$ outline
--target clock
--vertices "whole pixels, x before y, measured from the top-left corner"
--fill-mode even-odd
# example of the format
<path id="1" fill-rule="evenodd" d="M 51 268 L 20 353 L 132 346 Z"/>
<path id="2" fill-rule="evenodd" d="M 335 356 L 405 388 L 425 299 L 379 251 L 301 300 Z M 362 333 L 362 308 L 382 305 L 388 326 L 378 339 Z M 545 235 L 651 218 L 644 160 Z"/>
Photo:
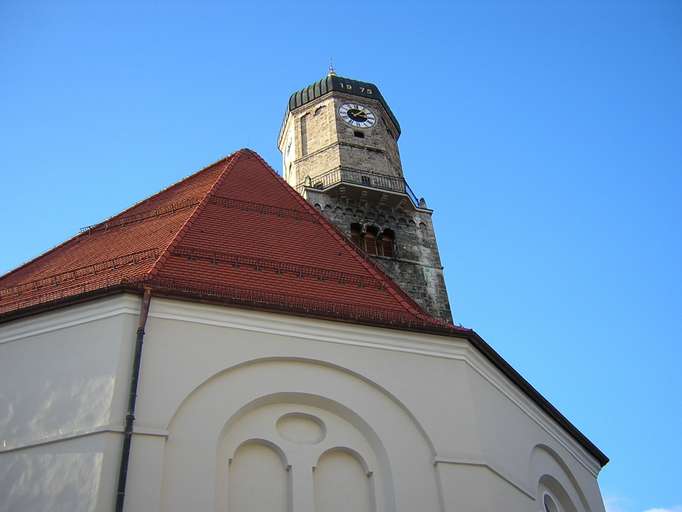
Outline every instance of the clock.
<path id="1" fill-rule="evenodd" d="M 346 103 L 339 108 L 339 113 L 342 119 L 348 124 L 354 127 L 363 128 L 370 128 L 375 124 L 376 118 L 370 109 L 360 104 Z"/>

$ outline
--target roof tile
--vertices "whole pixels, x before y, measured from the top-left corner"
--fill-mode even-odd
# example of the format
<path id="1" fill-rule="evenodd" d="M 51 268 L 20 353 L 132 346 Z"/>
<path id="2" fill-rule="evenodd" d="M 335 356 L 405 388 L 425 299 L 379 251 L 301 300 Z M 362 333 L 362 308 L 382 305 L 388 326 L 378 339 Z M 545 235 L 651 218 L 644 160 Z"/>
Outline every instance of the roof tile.
<path id="1" fill-rule="evenodd" d="M 149 286 L 164 294 L 350 321 L 419 327 L 452 328 L 427 314 L 342 234 L 288 185 L 254 152 L 244 149 L 208 167 L 102 223 L 90 227 L 79 235 L 12 272 L 0 278 L 0 317 L 9 317 L 29 308 L 56 303 L 118 286 L 133 289 Z"/>

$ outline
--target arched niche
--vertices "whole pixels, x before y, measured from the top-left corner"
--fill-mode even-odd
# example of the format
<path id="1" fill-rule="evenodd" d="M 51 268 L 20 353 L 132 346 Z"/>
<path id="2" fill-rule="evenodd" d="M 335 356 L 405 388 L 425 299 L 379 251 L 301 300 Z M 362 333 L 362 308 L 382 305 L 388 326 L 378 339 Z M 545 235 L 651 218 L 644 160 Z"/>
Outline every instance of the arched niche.
<path id="1" fill-rule="evenodd" d="M 544 501 L 544 496 L 547 492 L 553 501 L 558 502 L 560 512 L 589 512 L 590 508 L 577 480 L 566 463 L 554 449 L 544 444 L 537 444 L 531 452 L 529 475 L 531 487 L 536 489 L 537 508 L 540 512 L 545 512 Z"/>
<path id="2" fill-rule="evenodd" d="M 357 451 L 344 447 L 334 447 L 324 452 L 318 459 L 314 474 L 315 512 L 345 512 L 349 510 L 356 512 L 375 512 L 373 481 L 373 473 L 369 469 L 363 457 Z"/>
<path id="3" fill-rule="evenodd" d="M 219 473 L 232 454 L 221 443 L 245 415 L 254 409 L 271 403 L 286 402 L 321 408 L 349 422 L 367 441 L 376 459 L 377 478 L 374 482 L 377 512 L 393 512 L 397 510 L 420 510 L 426 512 L 442 510 L 433 459 L 433 445 L 413 415 L 397 398 L 369 379 L 346 369 L 323 361 L 297 358 L 266 358 L 246 362 L 224 370 L 205 380 L 183 399 L 167 426 L 169 436 L 165 447 L 161 504 L 164 511 L 196 509 L 225 511 L 227 505 L 220 497 L 220 490 L 225 488 L 227 478 Z M 293 474 L 297 468 L 289 457 Z M 251 433 L 250 437 L 269 438 Z M 286 452 L 285 443 L 277 443 Z"/>
<path id="4" fill-rule="evenodd" d="M 229 501 L 228 508 L 229 512 L 289 512 L 290 488 L 288 476 L 288 465 L 282 451 L 274 444 L 265 440 L 253 439 L 245 442 L 240 445 L 229 462 Z"/>
<path id="5" fill-rule="evenodd" d="M 218 510 L 233 512 L 231 471 L 221 461 L 231 461 L 246 440 L 255 435 L 259 441 L 270 445 L 277 451 L 290 474 L 290 510 L 308 510 L 314 502 L 317 481 L 315 472 L 321 460 L 323 463 L 321 485 L 325 486 L 336 472 L 338 478 L 347 479 L 358 472 L 347 471 L 356 467 L 343 457 L 330 459 L 324 455 L 333 452 L 344 452 L 359 464 L 363 485 L 355 485 L 355 490 L 367 498 L 367 504 L 371 494 L 371 511 L 376 510 L 374 487 L 375 481 L 384 490 L 378 499 L 381 510 L 388 510 L 385 497 L 392 487 L 390 473 L 387 468 L 387 455 L 377 435 L 369 424 L 342 405 L 316 395 L 281 392 L 265 396 L 251 402 L 240 409 L 227 421 L 219 437 L 217 451 L 218 455 L 217 480 L 216 486 Z M 335 464 L 339 458 L 346 460 L 346 465 Z M 371 483 L 371 492 L 364 492 Z"/>

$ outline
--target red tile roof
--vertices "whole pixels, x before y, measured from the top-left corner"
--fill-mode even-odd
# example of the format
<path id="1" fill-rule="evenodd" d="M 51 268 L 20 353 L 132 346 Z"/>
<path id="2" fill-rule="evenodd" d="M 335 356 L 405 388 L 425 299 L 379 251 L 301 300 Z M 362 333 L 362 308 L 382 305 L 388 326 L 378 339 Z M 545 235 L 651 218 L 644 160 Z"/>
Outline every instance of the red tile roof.
<path id="1" fill-rule="evenodd" d="M 254 152 L 243 149 L 102 223 L 92 226 L 79 235 L 0 278 L 0 317 L 13 317 L 20 313 L 105 291 L 151 287 L 154 293 L 351 321 L 418 328 L 454 329 L 425 312 L 318 212 L 287 184 Z"/>

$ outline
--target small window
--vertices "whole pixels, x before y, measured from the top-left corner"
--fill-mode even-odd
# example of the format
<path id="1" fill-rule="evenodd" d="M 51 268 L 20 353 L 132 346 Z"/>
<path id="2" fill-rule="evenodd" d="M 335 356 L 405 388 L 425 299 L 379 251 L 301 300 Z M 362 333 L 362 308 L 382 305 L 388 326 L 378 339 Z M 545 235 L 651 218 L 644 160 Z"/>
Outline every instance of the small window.
<path id="1" fill-rule="evenodd" d="M 304 114 L 300 119 L 300 128 L 301 150 L 301 156 L 306 156 L 308 153 L 308 140 L 307 125 L 309 114 Z"/>
<path id="2" fill-rule="evenodd" d="M 363 237 L 361 225 L 354 222 L 351 226 L 351 239 L 358 247 L 363 248 Z"/>
<path id="3" fill-rule="evenodd" d="M 357 131 L 354 131 L 354 136 L 360 138 L 365 138 L 365 136 L 364 132 L 355 130 Z"/>
<path id="4" fill-rule="evenodd" d="M 368 229 L 364 236 L 365 248 L 366 252 L 370 255 L 377 255 L 377 250 L 378 248 L 376 232 L 374 230 Z"/>
<path id="5" fill-rule="evenodd" d="M 382 234 L 381 239 L 381 255 L 388 257 L 394 257 L 394 239 L 395 239 L 393 231 L 389 229 L 385 229 Z"/>
<path id="6" fill-rule="evenodd" d="M 378 227 L 372 225 L 367 226 L 364 230 L 360 223 L 352 223 L 350 227 L 351 235 L 351 239 L 354 244 L 365 251 L 368 255 L 375 256 L 383 256 L 391 258 L 395 256 L 395 233 L 390 229 L 385 229 L 381 234 Z"/>
<path id="7" fill-rule="evenodd" d="M 369 176 L 361 176 L 361 184 L 364 185 L 370 186 L 371 184 L 371 180 Z"/>

